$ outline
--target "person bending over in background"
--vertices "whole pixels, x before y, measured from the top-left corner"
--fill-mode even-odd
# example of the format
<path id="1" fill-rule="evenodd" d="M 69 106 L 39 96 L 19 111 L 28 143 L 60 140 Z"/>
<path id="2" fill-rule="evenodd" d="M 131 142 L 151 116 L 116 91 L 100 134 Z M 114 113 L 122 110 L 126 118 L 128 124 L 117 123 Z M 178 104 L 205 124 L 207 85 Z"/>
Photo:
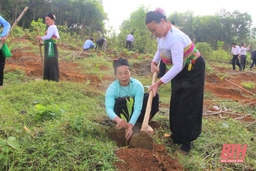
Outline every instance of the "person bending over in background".
<path id="1" fill-rule="evenodd" d="M 4 27 L 2 31 L 0 39 L 2 43 L 5 43 L 6 41 L 6 37 L 10 30 L 10 26 L 9 22 L 7 22 L 1 15 L 0 17 L 0 25 Z M 0 90 L 3 86 L 4 80 L 4 72 L 5 60 L 5 56 L 3 50 L 4 49 L 1 49 L 0 56 Z"/>
<path id="2" fill-rule="evenodd" d="M 100 48 L 104 51 L 106 51 L 107 40 L 105 38 L 101 38 L 96 41 L 96 45 L 95 49 Z"/>
<path id="3" fill-rule="evenodd" d="M 152 62 L 151 63 L 151 72 L 159 71 L 157 65 L 162 60 L 169 69 L 162 77 L 148 89 L 151 90 L 156 94 L 160 86 L 171 81 L 171 86 L 170 115 L 170 129 L 172 133 L 171 138 L 174 143 L 181 144 L 179 151 L 186 154 L 191 150 L 191 142 L 201 135 L 202 125 L 203 104 L 204 92 L 205 63 L 203 58 L 200 53 L 195 47 L 190 38 L 180 30 L 168 22 L 165 14 L 164 9 L 158 8 L 154 11 L 147 12 L 145 23 L 148 29 L 154 35 L 159 38 L 158 43 L 158 47 Z"/>
<path id="4" fill-rule="evenodd" d="M 133 128 L 136 122 L 139 124 L 143 122 L 144 117 L 149 93 L 144 93 L 144 88 L 140 81 L 131 77 L 131 74 L 128 61 L 122 57 L 117 60 L 115 60 L 113 65 L 114 69 L 114 73 L 116 77 L 115 81 L 111 83 L 107 89 L 105 99 L 105 104 L 106 112 L 110 119 L 117 123 L 117 129 L 125 129 L 125 139 L 129 140 L 133 133 Z M 159 98 L 158 94 L 152 99 L 152 106 L 150 116 L 151 120 L 155 114 L 159 111 Z M 152 127 L 148 127 L 149 133 L 153 133 Z"/>
<path id="5" fill-rule="evenodd" d="M 45 16 L 45 21 L 48 26 L 48 28 L 45 35 L 43 37 L 39 36 L 36 37 L 36 39 L 45 41 L 44 42 L 44 50 L 45 54 L 44 63 L 44 70 L 43 79 L 46 80 L 50 81 L 54 81 L 58 82 L 59 80 L 59 74 L 58 55 L 58 51 L 56 41 L 60 38 L 58 30 L 56 25 L 55 24 L 56 16 L 50 13 Z"/>
<path id="6" fill-rule="evenodd" d="M 87 39 L 84 43 L 83 48 L 84 51 L 86 51 L 90 49 L 94 49 L 95 47 L 94 43 L 93 42 L 94 39 L 93 38 L 89 38 L 91 39 Z"/>

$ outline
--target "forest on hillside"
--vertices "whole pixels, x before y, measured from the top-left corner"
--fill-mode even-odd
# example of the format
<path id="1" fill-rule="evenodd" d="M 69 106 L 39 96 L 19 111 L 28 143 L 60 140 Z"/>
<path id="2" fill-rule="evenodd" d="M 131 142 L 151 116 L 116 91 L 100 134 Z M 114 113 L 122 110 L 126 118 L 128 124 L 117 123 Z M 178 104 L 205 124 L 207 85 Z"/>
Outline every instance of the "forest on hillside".
<path id="1" fill-rule="evenodd" d="M 40 18 L 44 18 L 45 15 L 49 13 L 53 13 L 57 16 L 56 24 L 63 27 L 65 32 L 77 35 L 84 38 L 92 37 L 97 38 L 104 36 L 111 40 L 109 45 L 123 47 L 125 38 L 128 33 L 133 32 L 136 39 L 134 46 L 134 51 L 141 53 L 149 53 L 148 49 L 155 46 L 156 42 L 150 40 L 154 39 L 151 34 L 146 28 L 144 23 L 145 15 L 148 10 L 147 5 L 139 7 L 138 9 L 131 13 L 130 18 L 124 21 L 120 27 L 120 33 L 116 34 L 112 27 L 106 27 L 106 23 L 108 19 L 108 15 L 104 10 L 102 0 L 0 0 L 0 14 L 12 24 L 17 18 L 23 9 L 28 6 L 28 10 L 17 25 L 24 29 L 31 29 L 31 23 L 34 19 L 36 21 Z M 191 10 L 183 13 L 175 12 L 171 13 L 168 17 L 168 19 L 185 32 L 195 43 L 202 42 L 206 42 L 214 49 L 218 49 L 218 41 L 224 42 L 223 48 L 226 50 L 230 49 L 232 43 L 235 42 L 239 45 L 244 42 L 248 44 L 252 44 L 252 49 L 254 49 L 253 44 L 255 44 L 256 28 L 252 26 L 252 20 L 250 14 L 237 11 L 230 12 L 223 9 L 214 15 L 200 16 L 195 16 Z"/>

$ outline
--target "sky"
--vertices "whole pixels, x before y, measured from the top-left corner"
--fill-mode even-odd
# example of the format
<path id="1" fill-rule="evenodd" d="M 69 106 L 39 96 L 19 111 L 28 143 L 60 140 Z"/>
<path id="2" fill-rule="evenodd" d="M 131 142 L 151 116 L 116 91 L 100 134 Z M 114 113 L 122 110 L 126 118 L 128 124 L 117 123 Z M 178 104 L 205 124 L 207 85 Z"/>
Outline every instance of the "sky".
<path id="1" fill-rule="evenodd" d="M 194 14 L 194 16 L 201 15 L 214 15 L 222 9 L 226 9 L 226 11 L 231 12 L 237 10 L 242 13 L 246 12 L 251 15 L 254 27 L 256 24 L 256 9 L 253 2 L 254 0 L 245 1 L 239 0 L 233 0 L 229 1 L 225 0 L 103 0 L 103 4 L 104 10 L 108 15 L 109 20 L 106 25 L 108 29 L 111 25 L 118 33 L 118 29 L 122 22 L 130 17 L 131 13 L 137 10 L 141 5 L 149 7 L 149 10 L 153 10 L 158 7 L 163 8 L 168 16 L 172 13 L 176 11 L 177 12 L 181 12 L 192 11 Z"/>

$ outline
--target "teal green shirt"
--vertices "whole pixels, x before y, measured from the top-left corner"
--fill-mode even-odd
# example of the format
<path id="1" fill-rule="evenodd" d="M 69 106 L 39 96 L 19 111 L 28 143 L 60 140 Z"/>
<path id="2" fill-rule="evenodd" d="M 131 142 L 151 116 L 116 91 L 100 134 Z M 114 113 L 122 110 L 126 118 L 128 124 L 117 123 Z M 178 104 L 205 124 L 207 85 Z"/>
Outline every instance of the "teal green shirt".
<path id="1" fill-rule="evenodd" d="M 106 112 L 109 117 L 113 120 L 117 115 L 115 114 L 114 109 L 115 99 L 119 98 L 120 97 L 128 96 L 133 97 L 135 102 L 134 106 L 134 110 L 131 118 L 129 122 L 130 123 L 133 125 L 135 124 L 141 112 L 143 102 L 144 92 L 144 88 L 142 84 L 137 80 L 131 77 L 130 79 L 130 83 L 129 85 L 124 87 L 120 85 L 119 81 L 117 80 L 116 80 L 110 84 L 106 92 L 105 101 Z"/>

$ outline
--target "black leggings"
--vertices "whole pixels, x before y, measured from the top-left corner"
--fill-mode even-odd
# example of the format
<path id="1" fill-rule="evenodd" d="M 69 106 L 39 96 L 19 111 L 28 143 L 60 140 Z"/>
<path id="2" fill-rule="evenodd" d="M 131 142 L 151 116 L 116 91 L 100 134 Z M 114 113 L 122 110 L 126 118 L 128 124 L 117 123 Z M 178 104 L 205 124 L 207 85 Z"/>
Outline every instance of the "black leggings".
<path id="1" fill-rule="evenodd" d="M 5 62 L 5 58 L 1 50 L 0 53 L 0 86 L 2 86 L 4 81 L 4 70 Z"/>
<path id="2" fill-rule="evenodd" d="M 120 114 L 123 113 L 124 110 L 126 114 L 127 112 L 128 114 L 128 110 L 126 106 L 126 98 L 129 98 L 127 97 L 125 98 L 120 98 L 116 99 L 114 107 L 114 111 L 120 118 Z M 152 103 L 150 115 L 150 119 L 149 119 L 150 121 L 159 110 L 159 96 L 157 93 L 156 96 L 153 98 Z M 142 123 L 145 115 L 149 93 L 145 93 L 144 96 L 143 100 L 143 104 L 142 108 L 141 113 L 137 121 L 137 123 Z M 134 103 L 136 103 L 135 100 Z"/>

